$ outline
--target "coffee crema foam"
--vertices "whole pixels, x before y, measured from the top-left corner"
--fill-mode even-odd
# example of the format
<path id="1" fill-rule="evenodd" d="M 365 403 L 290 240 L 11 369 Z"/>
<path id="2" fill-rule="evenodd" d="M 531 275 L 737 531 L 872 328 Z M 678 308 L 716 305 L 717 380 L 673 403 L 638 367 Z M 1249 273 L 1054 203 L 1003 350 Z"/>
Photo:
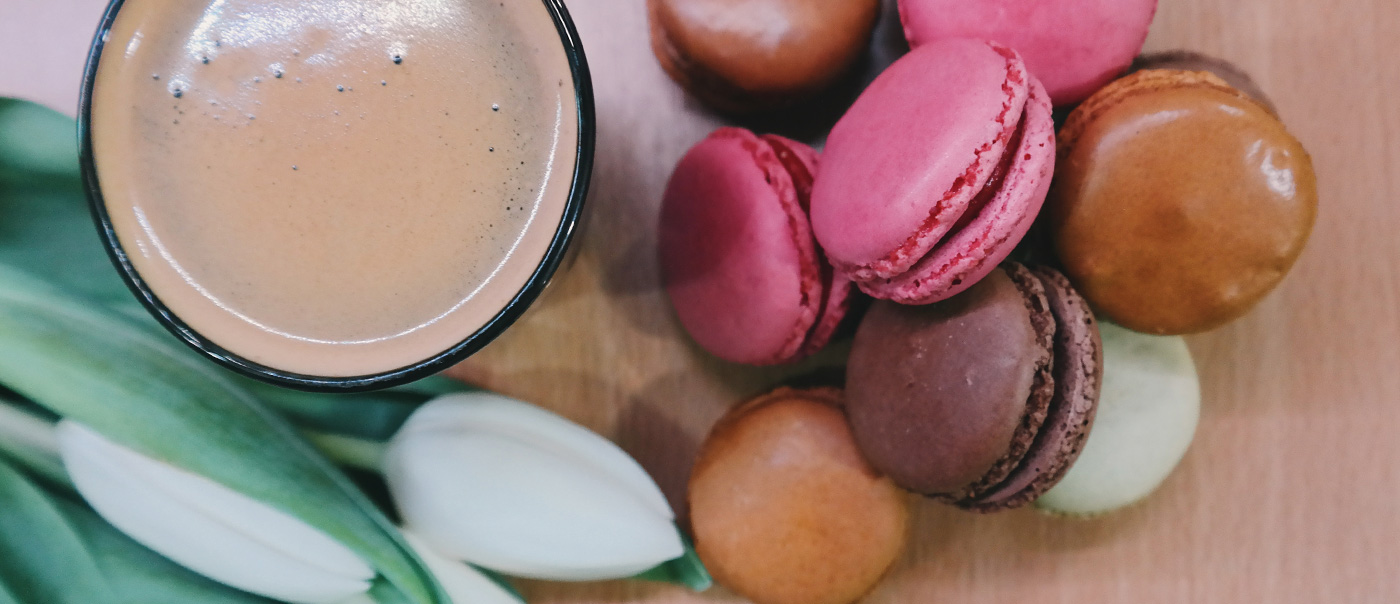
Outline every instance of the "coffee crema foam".
<path id="1" fill-rule="evenodd" d="M 93 91 L 91 130 L 98 181 L 119 242 L 142 279 L 166 307 L 202 336 L 243 358 L 281 371 L 328 377 L 369 375 L 408 366 L 450 349 L 494 318 L 533 275 L 559 227 L 569 197 L 578 146 L 578 109 L 568 60 L 551 16 L 539 0 L 300 1 L 252 0 L 127 0 L 120 10 L 101 57 Z"/>

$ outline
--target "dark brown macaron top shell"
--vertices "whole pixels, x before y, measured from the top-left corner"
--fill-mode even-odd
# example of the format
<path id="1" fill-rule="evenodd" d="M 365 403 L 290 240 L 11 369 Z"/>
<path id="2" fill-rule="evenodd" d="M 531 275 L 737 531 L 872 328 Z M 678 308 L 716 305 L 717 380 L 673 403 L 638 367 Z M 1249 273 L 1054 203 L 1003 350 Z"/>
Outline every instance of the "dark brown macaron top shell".
<path id="1" fill-rule="evenodd" d="M 730 113 L 749 113 L 790 104 L 827 87 L 849 71 L 867 49 L 880 8 L 879 0 L 646 0 L 653 51 L 664 70 L 687 91 L 715 109 Z"/>
<path id="2" fill-rule="evenodd" d="M 1063 277 L 1048 269 L 1029 269 L 1011 262 L 963 293 L 936 304 L 916 307 L 876 302 L 857 331 L 847 370 L 847 411 L 855 438 L 871 464 L 907 489 L 978 512 L 1023 506 L 1055 484 L 1072 462 L 1088 433 L 1097 399 L 1102 362 L 1096 324 L 1088 307 Z"/>

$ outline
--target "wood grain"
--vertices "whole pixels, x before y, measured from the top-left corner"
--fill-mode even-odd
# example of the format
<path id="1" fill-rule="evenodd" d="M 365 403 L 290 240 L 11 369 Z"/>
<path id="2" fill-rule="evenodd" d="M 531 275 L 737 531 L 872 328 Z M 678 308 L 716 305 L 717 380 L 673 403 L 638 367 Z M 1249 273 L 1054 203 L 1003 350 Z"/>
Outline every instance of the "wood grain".
<path id="1" fill-rule="evenodd" d="M 1162 0 L 1147 49 L 1187 48 L 1222 56 L 1249 70 L 1272 97 L 1286 122 L 1314 155 L 1323 205 L 1313 239 L 1293 273 L 1256 311 L 1224 329 L 1189 340 L 1203 380 L 1205 408 L 1196 442 L 1182 466 L 1152 499 L 1128 511 L 1091 521 L 1058 519 L 1023 510 L 984 518 L 916 501 L 916 528 L 906 557 L 866 601 L 873 603 L 944 602 L 1343 603 L 1400 602 L 1400 368 L 1400 112 L 1392 96 L 1400 91 L 1400 2 L 1379 0 L 1326 4 L 1308 0 Z M 795 368 L 762 370 L 726 365 L 701 353 L 680 330 L 658 286 L 654 231 L 659 196 L 675 159 L 722 121 L 692 103 L 666 79 L 649 52 L 642 0 L 571 0 L 572 9 L 591 61 L 599 115 L 598 158 L 585 235 L 575 262 L 519 325 L 456 370 L 457 374 L 556 410 L 616 440 L 637 456 L 678 505 L 695 446 L 728 404 L 803 371 L 841 363 L 840 346 Z M 70 109 L 84 45 L 103 3 L 97 0 L 0 0 L 0 93 L 21 94 Z M 525 585 L 532 602 L 671 602 L 738 601 L 721 589 L 698 597 L 670 587 L 631 582 L 565 585 L 530 582 Z M 882 38 L 897 36 L 887 13 Z"/>

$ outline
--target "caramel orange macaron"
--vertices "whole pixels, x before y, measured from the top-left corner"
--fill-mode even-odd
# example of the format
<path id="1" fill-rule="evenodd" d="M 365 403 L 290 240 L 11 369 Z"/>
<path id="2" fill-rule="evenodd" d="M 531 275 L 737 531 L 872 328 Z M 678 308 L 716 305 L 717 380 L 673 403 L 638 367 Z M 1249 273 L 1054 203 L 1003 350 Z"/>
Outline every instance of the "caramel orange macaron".
<path id="1" fill-rule="evenodd" d="M 854 441 L 842 409 L 842 391 L 829 388 L 800 390 L 782 388 L 735 406 L 715 426 L 704 443 L 689 481 L 688 496 L 692 531 L 699 556 L 716 581 L 757 604 L 850 604 L 872 589 L 900 555 L 908 533 L 908 496 L 864 460 Z"/>
<path id="2" fill-rule="evenodd" d="M 1282 280 L 1305 246 L 1317 213 L 1316 181 L 1309 154 L 1265 105 L 1210 73 L 1178 70 L 1143 70 L 1109 84 L 1072 112 L 1059 135 L 1058 169 L 1047 207 L 1053 244 L 1067 275 L 1099 313 L 1127 328 L 1151 334 L 1187 334 L 1211 329 L 1244 315 Z"/>
<path id="3" fill-rule="evenodd" d="M 879 0 L 647 0 L 652 48 L 664 70 L 678 83 L 702 101 L 719 110 L 732 113 L 745 113 L 787 105 L 829 86 L 852 67 L 868 47 L 880 6 Z"/>

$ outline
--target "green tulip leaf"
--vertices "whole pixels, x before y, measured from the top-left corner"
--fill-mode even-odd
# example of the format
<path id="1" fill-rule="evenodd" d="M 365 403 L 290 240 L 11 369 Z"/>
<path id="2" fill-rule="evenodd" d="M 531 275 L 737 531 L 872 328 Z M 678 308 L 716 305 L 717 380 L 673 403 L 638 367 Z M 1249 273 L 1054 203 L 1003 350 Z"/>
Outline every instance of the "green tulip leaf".
<path id="1" fill-rule="evenodd" d="M 72 119 L 36 104 L 0 97 L 0 261 L 42 277 L 67 290 L 97 301 L 139 309 L 138 305 L 107 257 L 93 222 L 78 171 L 75 125 Z"/>
<path id="2" fill-rule="evenodd" d="M 117 600 L 94 560 L 89 554 L 81 538 L 44 492 L 7 463 L 0 462 L 0 583 L 11 599 L 31 603 L 60 604 L 117 604 Z"/>
<path id="3" fill-rule="evenodd" d="M 476 389 L 461 382 L 442 376 L 433 376 L 406 385 L 380 391 L 350 394 L 327 394 L 303 392 L 270 385 L 247 378 L 236 378 L 246 390 L 285 416 L 300 428 L 378 441 L 387 441 L 419 406 L 435 396 L 451 392 L 462 392 Z"/>
<path id="4" fill-rule="evenodd" d="M 269 410 L 210 364 L 179 349 L 179 344 L 66 295 L 15 269 L 0 264 L 0 384 L 65 417 L 73 419 L 138 452 L 208 478 L 305 521 L 358 553 L 413 604 L 447 603 L 447 599 L 432 576 L 385 517 L 346 477 L 306 443 L 284 419 Z"/>
<path id="5" fill-rule="evenodd" d="M 0 461 L 0 582 L 0 602 L 118 604 L 272 604 L 272 601 L 219 584 L 180 566 L 128 538 L 83 505 L 55 495 L 36 484 L 4 462 Z"/>
<path id="6" fill-rule="evenodd" d="M 699 558 L 689 537 L 682 532 L 681 536 L 685 548 L 684 553 L 681 557 L 665 562 L 634 577 L 643 580 L 672 583 L 686 587 L 696 592 L 702 592 L 707 590 L 714 584 L 711 576 Z"/>
<path id="7" fill-rule="evenodd" d="M 0 98 L 0 129 L 5 135 L 0 137 L 0 183 L 70 177 L 76 178 L 78 174 L 78 151 L 76 127 L 74 120 L 56 111 L 35 103 L 11 98 Z"/>

